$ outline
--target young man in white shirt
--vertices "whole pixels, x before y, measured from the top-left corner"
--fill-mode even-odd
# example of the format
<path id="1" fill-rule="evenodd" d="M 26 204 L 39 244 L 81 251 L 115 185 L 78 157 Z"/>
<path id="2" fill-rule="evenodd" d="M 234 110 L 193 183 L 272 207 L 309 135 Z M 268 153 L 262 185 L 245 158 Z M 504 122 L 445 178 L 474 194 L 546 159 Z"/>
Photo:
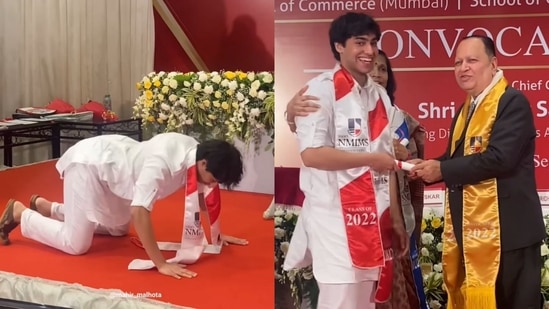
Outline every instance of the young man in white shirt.
<path id="1" fill-rule="evenodd" d="M 170 195 L 185 186 L 187 182 L 187 170 L 195 164 L 198 182 L 207 185 L 223 184 L 229 189 L 241 182 L 243 171 L 242 154 L 232 145 L 224 141 L 212 140 L 201 143 L 190 137 L 179 133 L 163 133 L 141 143 L 125 136 L 115 135 L 106 135 L 85 139 L 72 146 L 57 162 L 56 167 L 64 181 L 64 204 L 52 202 L 40 197 L 33 199 L 31 209 L 27 208 L 20 202 L 11 200 L 8 204 L 0 222 L 0 240 L 5 244 L 9 244 L 9 233 L 20 224 L 24 236 L 73 255 L 85 254 L 90 247 L 94 233 L 104 233 L 116 236 L 126 235 L 131 220 L 147 254 L 154 263 L 160 273 L 177 278 L 186 277 L 192 278 L 197 274 L 176 263 L 168 263 L 162 255 L 155 238 L 150 214 L 156 201 Z M 246 245 L 247 241 L 228 236 L 221 236 L 225 242 Z"/>
<path id="2" fill-rule="evenodd" d="M 332 71 L 319 75 L 308 83 L 308 94 L 319 98 L 320 109 L 304 117 L 296 117 L 297 134 L 303 165 L 300 174 L 300 187 L 306 197 L 285 260 L 285 270 L 303 267 L 312 263 L 315 278 L 320 288 L 318 309 L 374 309 L 376 302 L 384 302 L 390 294 L 391 282 L 384 279 L 391 278 L 393 249 L 402 256 L 407 254 L 408 242 L 397 196 L 396 179 L 393 172 L 396 167 L 392 151 L 392 134 L 390 124 L 394 110 L 384 88 L 368 78 L 378 51 L 377 42 L 380 36 L 380 26 L 368 15 L 359 13 L 348 13 L 337 18 L 332 22 L 329 33 L 332 52 L 338 63 Z"/>

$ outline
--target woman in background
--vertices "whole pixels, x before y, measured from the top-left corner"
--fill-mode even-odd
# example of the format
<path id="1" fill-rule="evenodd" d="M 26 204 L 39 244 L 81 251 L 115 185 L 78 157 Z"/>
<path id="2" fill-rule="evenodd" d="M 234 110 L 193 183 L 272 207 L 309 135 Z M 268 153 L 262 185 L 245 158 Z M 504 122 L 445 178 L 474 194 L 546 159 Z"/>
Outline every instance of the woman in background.
<path id="1" fill-rule="evenodd" d="M 390 301 L 376 305 L 376 309 L 416 309 L 425 308 L 420 303 L 418 293 L 424 293 L 417 290 L 412 271 L 412 262 L 410 258 L 404 258 L 394 260 L 394 273 L 393 286 Z M 409 180 L 404 172 L 400 171 L 399 178 L 407 180 L 407 185 L 400 185 L 401 201 L 408 195 L 413 211 L 403 211 L 405 222 L 411 222 L 407 228 L 409 235 L 413 237 L 417 246 L 421 245 L 421 226 L 424 204 L 424 183 L 420 180 Z M 400 160 L 407 160 L 417 158 L 424 159 L 424 152 L 425 130 L 416 119 L 402 109 L 410 135 L 409 144 L 405 147 L 395 138 L 394 145 L 395 157 Z M 376 82 L 384 87 L 393 105 L 395 105 L 396 82 L 389 59 L 383 51 L 379 50 L 374 62 L 374 67 L 369 76 Z M 296 129 L 294 120 L 295 116 L 305 116 L 315 111 L 320 107 L 314 101 L 319 99 L 313 96 L 303 95 L 307 89 L 305 85 L 291 100 L 287 105 L 285 116 L 291 131 L 295 133 Z"/>

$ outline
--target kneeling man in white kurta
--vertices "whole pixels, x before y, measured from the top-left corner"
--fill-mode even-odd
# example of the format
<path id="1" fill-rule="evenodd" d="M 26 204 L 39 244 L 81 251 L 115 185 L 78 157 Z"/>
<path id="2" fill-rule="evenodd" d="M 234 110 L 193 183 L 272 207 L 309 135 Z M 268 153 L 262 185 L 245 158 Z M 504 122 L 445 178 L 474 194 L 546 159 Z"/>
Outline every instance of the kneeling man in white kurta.
<path id="1" fill-rule="evenodd" d="M 9 202 L 0 221 L 0 239 L 3 244 L 9 244 L 9 233 L 20 224 L 23 236 L 37 241 L 72 255 L 85 254 L 90 248 L 94 233 L 109 234 L 113 236 L 126 235 L 132 221 L 143 246 L 152 262 L 163 275 L 194 278 L 196 274 L 178 263 L 189 259 L 189 257 L 165 261 L 154 235 L 150 214 L 156 201 L 166 197 L 186 186 L 186 220 L 189 207 L 193 207 L 191 218 L 198 212 L 198 204 L 204 204 L 203 192 L 221 184 L 230 189 L 241 181 L 243 174 L 242 154 L 231 144 L 221 140 L 212 140 L 201 143 L 190 137 L 179 133 L 162 133 L 147 141 L 138 142 L 128 137 L 117 135 L 106 135 L 85 139 L 72 146 L 57 162 L 56 167 L 64 181 L 64 203 L 51 202 L 39 196 L 32 196 L 30 208 L 15 200 Z M 222 243 L 247 244 L 246 240 L 220 235 Z M 203 251 L 199 250 L 191 259 L 196 260 Z M 200 238 L 196 247 L 203 248 Z"/>

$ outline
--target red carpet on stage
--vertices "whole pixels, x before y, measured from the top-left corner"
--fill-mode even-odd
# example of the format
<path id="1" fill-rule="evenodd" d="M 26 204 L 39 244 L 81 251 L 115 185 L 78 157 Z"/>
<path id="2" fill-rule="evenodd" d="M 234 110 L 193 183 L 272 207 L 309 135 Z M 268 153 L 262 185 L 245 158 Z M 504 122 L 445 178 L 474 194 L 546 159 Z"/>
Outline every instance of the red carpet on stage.
<path id="1" fill-rule="evenodd" d="M 12 245 L 0 247 L 0 271 L 8 272 L 70 283 L 78 283 L 88 287 L 104 289 L 119 289 L 129 293 L 146 293 L 162 296 L 152 299 L 177 305 L 198 308 L 273 308 L 274 301 L 273 268 L 273 222 L 262 219 L 262 213 L 272 200 L 272 196 L 252 193 L 222 191 L 222 208 L 221 223 L 223 233 L 250 240 L 248 246 L 226 246 L 220 255 L 205 255 L 195 264 L 188 267 L 199 274 L 195 279 L 176 279 L 162 275 L 156 269 L 145 271 L 127 271 L 128 263 L 135 258 L 148 259 L 144 250 L 131 243 L 130 237 L 136 235 L 133 229 L 127 237 L 96 236 L 89 252 L 81 256 L 71 256 L 22 237 L 18 227 L 11 235 Z M 27 205 L 31 194 L 39 194 L 51 200 L 62 200 L 62 183 L 54 166 L 55 160 L 17 168 L 0 172 L 0 203 L 1 212 L 9 198 L 16 198 Z M 152 214 L 156 234 L 159 241 L 181 241 L 184 193 L 179 192 L 157 203 Z M 173 257 L 176 252 L 165 252 L 166 257 Z"/>

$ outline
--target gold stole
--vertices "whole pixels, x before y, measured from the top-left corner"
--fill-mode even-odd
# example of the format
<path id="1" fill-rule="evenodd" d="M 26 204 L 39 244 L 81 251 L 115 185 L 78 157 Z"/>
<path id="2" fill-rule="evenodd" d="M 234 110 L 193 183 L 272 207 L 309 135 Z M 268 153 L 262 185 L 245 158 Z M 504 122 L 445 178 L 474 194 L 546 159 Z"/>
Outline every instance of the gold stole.
<path id="1" fill-rule="evenodd" d="M 447 190 L 444 221 L 443 252 L 443 275 L 448 294 L 448 300 L 447 309 L 496 309 L 495 285 L 500 263 L 500 232 L 497 187 L 496 178 L 486 180 L 474 185 L 463 185 L 463 226 L 458 228 L 462 228 L 463 242 L 463 257 L 460 251 L 454 233 L 454 228 L 452 223 Z M 508 83 L 503 76 L 490 91 L 478 106 L 470 121 L 463 143 L 465 156 L 486 151 L 494 122 L 496 117 L 499 100 L 505 91 Z M 469 97 L 457 119 L 452 138 L 450 155 L 454 154 L 456 142 L 461 137 L 471 102 Z"/>

